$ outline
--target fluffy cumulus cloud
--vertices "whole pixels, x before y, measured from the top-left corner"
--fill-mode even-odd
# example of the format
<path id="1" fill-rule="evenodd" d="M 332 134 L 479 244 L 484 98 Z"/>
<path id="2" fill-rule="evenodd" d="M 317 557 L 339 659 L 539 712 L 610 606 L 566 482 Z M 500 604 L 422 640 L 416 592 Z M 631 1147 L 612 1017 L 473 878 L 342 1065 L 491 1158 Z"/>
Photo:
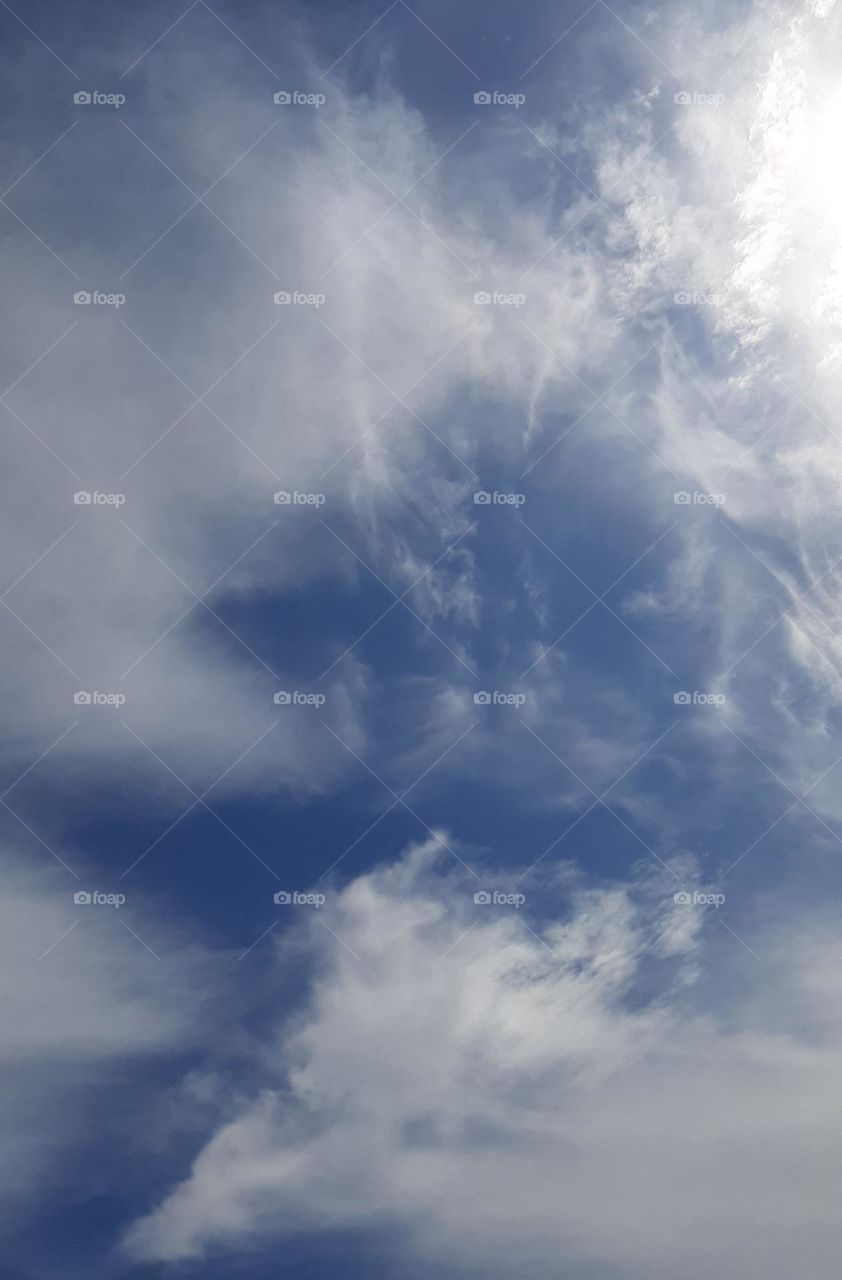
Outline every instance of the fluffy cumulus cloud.
<path id="1" fill-rule="evenodd" d="M 828 1128 L 842 1051 L 838 999 L 831 1010 L 813 982 L 829 941 L 831 921 L 818 922 L 809 948 L 764 956 L 753 977 L 713 1015 L 691 987 L 698 959 L 716 952 L 723 937 L 710 908 L 674 904 L 671 887 L 648 876 L 629 886 L 562 886 L 565 912 L 538 922 L 530 907 L 507 904 L 522 883 L 501 884 L 496 902 L 475 904 L 469 878 L 440 867 L 441 851 L 431 841 L 388 868 L 359 878 L 339 894 L 308 934 L 315 979 L 305 1009 L 277 1035 L 262 1093 L 207 1141 L 184 1181 L 128 1235 L 129 1250 L 150 1259 L 187 1259 L 295 1232 L 396 1226 L 415 1263 L 506 1274 L 526 1260 L 537 1273 L 651 1276 L 704 1275 L 725 1264 L 749 1276 L 787 1276 L 798 1264 L 821 1278 L 835 1274 L 834 1134 Z M 773 997 L 769 973 L 788 976 Z M 680 866 L 692 887 L 692 864 Z"/>

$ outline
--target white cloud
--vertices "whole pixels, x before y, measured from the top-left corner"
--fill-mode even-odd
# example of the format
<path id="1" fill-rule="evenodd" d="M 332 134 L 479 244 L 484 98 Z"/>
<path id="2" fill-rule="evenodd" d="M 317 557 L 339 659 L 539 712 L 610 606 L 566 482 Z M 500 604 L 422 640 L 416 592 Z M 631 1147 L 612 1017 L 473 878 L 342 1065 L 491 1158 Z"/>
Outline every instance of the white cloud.
<path id="1" fill-rule="evenodd" d="M 10 605 L 80 676 L 74 678 L 14 617 L 1 615 L 10 726 L 24 768 L 70 721 L 75 686 L 107 688 L 151 645 L 128 679 L 126 719 L 192 786 L 210 782 L 269 726 L 273 688 L 298 684 L 297 666 L 234 624 L 277 677 L 197 608 L 158 645 L 157 640 L 199 594 L 233 565 L 208 600 L 221 613 L 272 597 L 280 612 L 296 591 L 366 581 L 366 571 L 308 517 L 272 506 L 274 488 L 327 490 L 326 520 L 355 520 L 354 548 L 399 591 L 466 531 L 483 462 L 542 458 L 529 480 L 540 494 L 572 476 L 586 501 L 609 490 L 656 535 L 678 514 L 678 553 L 665 577 L 616 604 L 628 619 L 681 621 L 704 635 L 713 686 L 770 629 L 745 678 L 728 682 L 728 717 L 790 781 L 807 785 L 833 758 L 832 718 L 842 686 L 834 554 L 838 533 L 839 194 L 835 180 L 838 16 L 829 2 L 790 11 L 770 5 L 717 33 L 683 10 L 646 29 L 689 90 L 727 99 L 676 110 L 651 77 L 608 122 L 582 124 L 597 189 L 616 213 L 572 227 L 588 200 L 566 195 L 558 227 L 554 131 L 501 130 L 467 146 L 458 184 L 448 181 L 422 117 L 392 93 L 358 98 L 334 86 L 333 137 L 317 119 L 297 132 L 287 119 L 214 195 L 223 216 L 272 269 L 268 272 L 201 209 L 129 275 L 127 321 L 175 371 L 175 377 L 125 331 L 55 304 L 55 279 L 25 231 L 4 244 L 6 278 L 27 297 L 5 386 L 73 319 L 79 326 L 10 393 L 10 404 L 79 474 L 78 482 L 12 418 L 19 477 L 3 493 L 9 520 Z M 833 1276 L 833 1125 L 841 1042 L 827 941 L 805 920 L 794 922 L 785 947 L 760 933 L 757 962 L 707 914 L 719 947 L 711 1004 L 689 991 L 712 947 L 698 913 L 672 905 L 673 882 L 574 891 L 569 914 L 472 907 L 473 884 L 433 867 L 429 848 L 352 883 L 311 927 L 314 991 L 298 1020 L 260 1060 L 266 1090 L 211 1135 L 189 1175 L 129 1236 L 135 1254 L 169 1261 L 301 1229 L 397 1227 L 412 1259 L 507 1273 L 527 1259 L 539 1274 L 557 1275 L 560 1257 L 592 1274 L 643 1280 L 733 1270 L 747 1277 Z M 140 943 L 80 931 L 67 937 L 53 982 L 6 987 L 13 1071 L 55 1054 L 27 1110 L 6 1119 L 7 1144 L 27 1184 L 78 1132 L 56 1122 L 65 1078 L 87 1099 L 115 1060 L 183 1048 L 196 987 L 150 983 Z M 532 726 L 561 735 L 589 785 L 610 784 L 656 737 L 638 700 L 604 676 L 598 692 L 560 647 L 532 675 Z M 207 182 L 264 128 L 263 112 L 191 59 L 149 73 L 167 163 L 208 167 Z M 327 790 L 349 761 L 312 721 L 283 722 L 223 785 Z M 470 537 L 414 590 L 412 605 L 466 661 L 484 616 Z M 402 688 L 419 751 L 399 741 L 388 756 L 414 778 L 470 721 L 462 671 L 450 681 L 427 676 Z M 551 614 L 548 571 L 527 556 L 528 618 L 508 599 L 501 608 L 500 653 L 538 658 Z M 331 723 L 366 758 L 365 700 L 377 675 L 347 656 L 329 684 Z M 12 952 L 69 924 L 66 903 L 40 898 L 19 878 L 7 901 Z M 537 777 L 517 748 L 481 728 L 465 746 L 468 768 L 525 790 Z M 89 767 L 122 775 L 136 740 L 86 724 L 72 741 Z M 765 568 L 708 513 L 673 510 L 677 487 L 726 492 L 724 516 L 769 566 Z M 73 509 L 73 489 L 126 487 L 125 519 L 148 549 L 106 512 Z M 562 451 L 554 443 L 602 386 L 655 348 Z M 512 288 L 527 265 L 528 314 L 473 305 L 476 288 Z M 547 754 L 535 804 L 577 804 L 582 796 Z M 275 287 L 319 288 L 327 295 L 319 313 L 272 306 Z M 160 189 L 137 207 L 138 254 L 160 232 Z M 127 135 L 118 149 L 129 174 L 166 175 L 154 160 Z M 367 164 L 399 192 L 423 175 L 411 201 L 435 235 L 392 201 Z M 678 314 L 681 340 L 666 333 L 664 314 L 683 290 L 712 299 Z M 727 996 L 726 946 L 750 966 L 741 996 Z M 219 385 L 202 405 L 155 443 L 197 392 L 244 356 Z M 92 279 L 112 267 L 82 248 L 58 243 Z M 511 185 L 511 156 L 529 156 L 532 199 Z M 626 806 L 666 825 L 655 801 L 638 792 Z M 813 793 L 820 812 L 840 812 L 831 780 Z M 32 177 L 43 204 L 56 194 L 48 163 Z M 29 1147 L 22 1128 L 41 1108 L 51 1121 Z M 81 525 L 29 569 L 78 514 Z M 236 107 L 254 130 L 241 139 L 232 125 Z M 677 863 L 690 886 L 700 884 L 690 860 Z"/>
<path id="2" fill-rule="evenodd" d="M 545 226 L 524 216 L 499 163 L 499 138 L 463 155 L 477 182 L 455 202 L 448 188 L 446 146 L 428 134 L 422 117 L 393 93 L 358 98 L 332 83 L 330 123 L 297 124 L 254 95 L 232 98 L 238 47 L 220 28 L 218 45 L 197 60 L 167 43 L 138 69 L 136 91 L 154 93 L 148 145 L 174 170 L 210 180 L 274 122 L 266 141 L 242 159 L 208 199 L 269 271 L 201 207 L 190 212 L 121 281 L 128 302 L 116 315 L 71 305 L 73 289 L 114 280 L 115 263 L 92 251 L 96 216 L 78 244 L 61 224 L 37 227 L 81 276 L 75 284 L 21 226 L 4 243 L 4 271 L 26 302 L 7 363 L 8 406 L 16 475 L 4 497 L 10 523 L 7 606 L 0 617 L 10 712 L 23 767 L 67 726 L 74 688 L 126 688 L 126 718 L 180 774 L 211 780 L 264 731 L 273 688 L 294 684 L 295 674 L 234 610 L 312 586 L 375 581 L 318 523 L 354 519 L 353 548 L 397 591 L 406 589 L 469 528 L 478 448 L 511 447 L 510 409 L 534 399 L 546 377 L 547 353 L 507 310 L 477 307 L 472 296 L 479 286 L 511 288 L 525 249 L 536 260 L 550 246 Z M 95 132 L 88 117 L 26 178 L 15 194 L 38 211 L 56 201 L 54 164 L 73 164 L 76 181 L 109 168 L 135 193 L 128 258 L 142 254 L 190 202 L 188 193 L 128 131 Z M 587 328 L 591 354 L 607 344 L 590 318 L 602 303 L 589 263 L 555 255 L 534 271 L 530 284 L 539 330 L 553 329 L 558 352 L 573 359 Z M 227 784 L 319 789 L 331 785 L 339 765 L 308 726 L 281 727 L 263 749 L 250 754 Z M 429 625 L 463 628 L 451 645 L 464 656 L 478 618 L 470 536 L 414 588 L 411 604 Z M 363 675 L 352 654 L 335 670 L 333 695 L 343 736 L 364 743 Z M 281 488 L 327 493 L 324 509 L 298 512 L 273 506 L 272 492 Z M 322 309 L 272 306 L 273 290 L 287 286 L 326 294 Z M 486 424 L 452 411 L 453 398 L 465 393 L 499 401 Z M 65 749 L 113 759 L 122 749 L 113 735 L 92 735 Z M 74 507 L 76 489 L 126 493 L 120 509 Z M 421 178 L 408 200 L 423 222 L 394 201 L 370 170 L 400 193 Z M 177 621 L 209 586 L 207 602 L 244 641 L 240 643 L 200 605 Z M 492 203 L 496 218 L 486 231 L 477 222 Z M 45 348 L 75 321 L 75 328 L 44 356 Z M 203 404 L 190 403 L 225 374 Z M 346 647 L 337 637 L 323 667 Z M 130 126 L 142 137 L 144 113 Z"/>
<path id="3" fill-rule="evenodd" d="M 833 158 L 841 115 L 833 56 L 839 37 L 839 10 L 831 4 L 763 5 L 746 15 L 697 15 L 679 6 L 648 28 L 646 40 L 678 78 L 620 104 L 608 119 L 584 106 L 580 137 L 594 166 L 596 190 L 611 207 L 582 249 L 620 312 L 629 317 L 626 364 L 642 346 L 639 334 L 670 309 L 674 330 L 660 340 L 651 360 L 607 398 L 617 415 L 634 428 L 643 449 L 611 414 L 599 420 L 599 446 L 657 527 L 676 519 L 667 575 L 624 601 L 631 625 L 668 623 L 673 637 L 690 624 L 700 640 L 695 679 L 727 693 L 726 717 L 791 787 L 808 786 L 835 761 L 832 730 L 842 689 L 838 632 L 839 453 L 837 365 L 839 348 L 838 195 Z M 672 508 L 672 494 L 680 489 L 724 495 L 721 508 Z M 554 386 L 541 407 L 548 420 L 543 433 L 532 423 L 534 451 L 558 432 L 550 415 Z M 829 784 L 813 792 L 813 805 L 835 820 L 840 812 Z M 542 483 L 555 486 L 564 472 L 552 453 Z M 663 656 L 684 671 L 688 655 L 667 643 Z M 687 105 L 671 102 L 676 86 L 693 98 Z M 691 305 L 672 305 L 675 294 L 699 299 Z M 649 65 L 653 83 L 664 70 Z"/>
<path id="4" fill-rule="evenodd" d="M 129 1234 L 129 1248 L 142 1258 L 175 1260 L 307 1229 L 390 1228 L 415 1260 L 503 1275 L 526 1256 L 537 1274 L 557 1274 L 559 1257 L 605 1276 L 704 1276 L 726 1264 L 746 1275 L 788 1276 L 798 1258 L 816 1277 L 832 1277 L 836 1214 L 830 1189 L 835 1158 L 832 1128 L 842 1026 L 816 988 L 827 960 L 827 921 L 794 921 L 759 959 L 718 927 L 714 908 L 672 906 L 672 882 L 574 891 L 569 915 L 542 923 L 510 907 L 472 906 L 468 879 L 441 873 L 432 842 L 392 867 L 354 880 L 328 912 L 329 929 L 310 927 L 316 981 L 305 1010 L 279 1038 L 271 1073 L 285 1073 L 206 1144 L 185 1181 Z M 703 956 L 719 975 L 718 1014 L 685 988 Z M 692 862 L 677 862 L 692 889 Z"/>
<path id="5" fill-rule="evenodd" d="M 61 1174 L 65 1158 L 95 1137 L 106 1113 L 116 1125 L 129 1089 L 137 1116 L 143 1113 L 147 1096 L 142 1067 L 195 1049 L 209 1039 L 210 1008 L 224 996 L 225 961 L 162 920 L 143 897 L 122 885 L 127 901 L 122 907 L 74 904 L 73 894 L 80 889 L 113 892 L 100 874 L 76 880 L 59 868 L 53 881 L 26 865 L 15 850 L 5 848 L 0 913 L 3 961 L 0 975 L 0 1016 L 4 1029 L 0 1058 L 7 1082 L 0 1114 L 0 1133 L 5 1154 L 0 1171 L 3 1228 L 14 1228 L 21 1204 L 38 1205 Z"/>

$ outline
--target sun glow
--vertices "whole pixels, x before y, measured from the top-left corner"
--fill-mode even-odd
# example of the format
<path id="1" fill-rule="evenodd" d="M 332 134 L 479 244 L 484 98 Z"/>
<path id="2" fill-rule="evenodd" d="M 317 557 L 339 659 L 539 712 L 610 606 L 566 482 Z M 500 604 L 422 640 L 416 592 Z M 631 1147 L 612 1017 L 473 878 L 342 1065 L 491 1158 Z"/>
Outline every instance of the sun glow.
<path id="1" fill-rule="evenodd" d="M 798 176 L 803 183 L 803 197 L 810 205 L 821 225 L 835 229 L 842 227 L 842 88 L 838 88 L 821 102 L 817 109 L 808 115 L 793 142 L 801 156 Z"/>

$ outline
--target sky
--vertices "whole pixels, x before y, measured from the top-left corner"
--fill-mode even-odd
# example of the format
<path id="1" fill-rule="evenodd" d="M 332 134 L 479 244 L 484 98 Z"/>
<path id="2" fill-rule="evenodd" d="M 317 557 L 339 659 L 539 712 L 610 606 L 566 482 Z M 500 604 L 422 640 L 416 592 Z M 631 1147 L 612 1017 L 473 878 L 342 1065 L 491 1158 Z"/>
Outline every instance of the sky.
<path id="1" fill-rule="evenodd" d="M 842 92 L 837 81 L 842 15 L 834 0 L 638 3 L 248 2 L 0 0 L 3 115 L 0 256 L 6 340 L 0 359 L 3 527 L 0 926 L 3 1089 L 0 1095 L 0 1280 L 249 1280 L 505 1276 L 527 1265 L 538 1280 L 790 1279 L 837 1280 L 842 1048 L 842 607 L 842 402 Z"/>

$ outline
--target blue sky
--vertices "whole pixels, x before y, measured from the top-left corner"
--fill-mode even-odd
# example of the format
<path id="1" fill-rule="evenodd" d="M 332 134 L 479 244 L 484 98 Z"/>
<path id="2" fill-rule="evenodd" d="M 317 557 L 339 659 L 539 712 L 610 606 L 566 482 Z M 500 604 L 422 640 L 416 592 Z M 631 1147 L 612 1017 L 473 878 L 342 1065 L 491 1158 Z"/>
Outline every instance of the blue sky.
<path id="1" fill-rule="evenodd" d="M 599 1280 L 838 1274 L 836 1115 L 842 1034 L 838 972 L 840 703 L 838 398 L 842 289 L 836 0 L 734 5 L 482 4 L 55 5 L 0 5 L 5 108 L 1 259 L 9 338 L 1 359 L 4 477 L 2 889 L 4 1076 L 0 1218 L 10 1277 L 158 1278 L 505 1274 L 527 1262 L 538 1275 Z"/>

